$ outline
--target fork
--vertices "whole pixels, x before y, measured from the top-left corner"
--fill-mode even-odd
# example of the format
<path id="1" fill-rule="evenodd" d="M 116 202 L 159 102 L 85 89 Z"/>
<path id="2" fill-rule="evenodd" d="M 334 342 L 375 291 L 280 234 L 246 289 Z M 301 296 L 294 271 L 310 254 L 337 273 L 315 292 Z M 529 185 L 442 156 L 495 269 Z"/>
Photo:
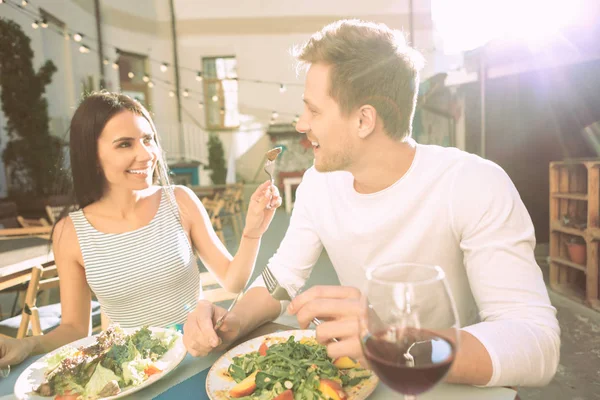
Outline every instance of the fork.
<path id="1" fill-rule="evenodd" d="M 241 290 L 236 296 L 233 301 L 228 308 L 224 315 L 219 318 L 216 322 L 214 326 L 214 330 L 217 331 L 222 325 L 226 317 L 233 308 L 237 302 L 244 292 L 244 290 Z"/>
<path id="2" fill-rule="evenodd" d="M 266 158 L 264 166 L 264 171 L 269 175 L 271 182 L 274 182 L 274 176 L 273 178 L 275 167 L 275 161 L 276 159 L 280 152 L 281 154 L 282 148 L 280 147 L 275 147 L 267 152 L 266 154 Z"/>
<path id="3" fill-rule="evenodd" d="M 262 275 L 264 281 L 269 292 L 274 299 L 280 301 L 291 301 L 292 299 L 288 292 L 285 288 L 281 286 L 267 266 L 265 267 L 261 275 Z M 322 321 L 315 317 L 312 321 L 316 326 L 321 325 Z M 337 342 L 339 341 L 335 338 L 332 338 L 332 341 Z"/>

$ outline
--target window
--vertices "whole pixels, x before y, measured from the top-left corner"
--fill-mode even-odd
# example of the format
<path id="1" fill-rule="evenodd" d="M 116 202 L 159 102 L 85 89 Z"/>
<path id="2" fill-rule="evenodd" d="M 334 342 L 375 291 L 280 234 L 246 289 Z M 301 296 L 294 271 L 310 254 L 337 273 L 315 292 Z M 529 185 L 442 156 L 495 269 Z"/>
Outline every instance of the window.
<path id="1" fill-rule="evenodd" d="M 237 128 L 239 124 L 238 97 L 237 64 L 237 59 L 233 56 L 225 57 L 210 57 L 202 59 L 203 69 L 204 100 L 206 123 L 208 129 L 220 129 Z"/>
<path id="2" fill-rule="evenodd" d="M 148 64 L 147 57 L 142 55 L 120 51 L 118 60 L 119 68 L 119 77 L 121 92 L 137 100 L 147 108 L 150 110 L 150 104 L 149 93 L 147 84 L 143 79 L 146 74 L 147 76 Z"/>

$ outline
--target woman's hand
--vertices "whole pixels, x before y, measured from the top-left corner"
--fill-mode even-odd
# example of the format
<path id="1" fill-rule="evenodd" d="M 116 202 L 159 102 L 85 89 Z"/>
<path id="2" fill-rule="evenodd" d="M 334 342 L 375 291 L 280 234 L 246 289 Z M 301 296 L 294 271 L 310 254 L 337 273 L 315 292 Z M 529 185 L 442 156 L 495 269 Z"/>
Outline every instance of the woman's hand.
<path id="1" fill-rule="evenodd" d="M 272 184 L 270 179 L 259 186 L 250 198 L 244 231 L 243 233 L 244 237 L 259 239 L 268 228 L 273 218 L 275 211 L 282 203 L 277 187 Z"/>
<path id="2" fill-rule="evenodd" d="M 0 337 L 0 368 L 6 368 L 7 366 L 20 364 L 24 360 L 32 354 L 34 347 L 34 341 L 30 338 L 20 339 L 16 339 L 5 337 Z"/>

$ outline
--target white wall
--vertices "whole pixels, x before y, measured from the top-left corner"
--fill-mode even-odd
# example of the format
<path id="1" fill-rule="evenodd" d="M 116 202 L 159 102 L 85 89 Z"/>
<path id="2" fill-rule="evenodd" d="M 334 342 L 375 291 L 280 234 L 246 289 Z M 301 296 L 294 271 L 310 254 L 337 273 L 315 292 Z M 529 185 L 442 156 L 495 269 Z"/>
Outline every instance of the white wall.
<path id="1" fill-rule="evenodd" d="M 247 115 L 242 120 L 242 129 L 247 132 L 221 134 L 228 159 L 237 159 L 261 139 L 274 109 L 280 113 L 280 120 L 291 121 L 302 109 L 303 76 L 297 77 L 293 61 L 289 53 L 290 48 L 307 40 L 316 29 L 304 30 L 291 25 L 288 32 L 264 33 L 236 32 L 235 25 L 229 32 L 214 34 L 194 30 L 194 26 L 201 27 L 203 22 L 226 23 L 233 18 L 241 18 L 242 22 L 265 18 L 294 17 L 302 20 L 331 22 L 342 17 L 352 17 L 375 20 L 397 15 L 406 17 L 408 10 L 408 2 L 393 0 L 372 0 L 368 2 L 355 0 L 308 0 L 300 2 L 296 0 L 220 0 L 175 0 L 178 28 L 179 64 L 184 67 L 201 70 L 201 58 L 206 56 L 236 55 L 238 63 L 240 110 Z M 173 63 L 171 40 L 169 2 L 165 0 L 102 0 L 103 36 L 106 57 L 112 62 L 116 57 L 114 46 L 127 51 L 146 55 L 153 59 Z M 5 5 L 0 5 L 0 15 L 17 21 L 31 38 L 37 68 L 49 57 L 59 69 L 52 84 L 48 86 L 49 111 L 57 134 L 62 134 L 80 98 L 82 79 L 91 74 L 98 83 L 99 71 L 98 53 L 79 54 L 79 44 L 64 41 L 56 34 L 42 29 L 32 30 L 31 20 Z M 96 38 L 96 31 L 92 0 L 39 0 L 33 6 L 40 6 L 66 24 L 68 28 Z M 152 110 L 166 148 L 175 159 L 180 156 L 175 100 L 168 96 L 168 89 L 156 81 L 151 96 Z M 430 27 L 420 22 L 416 24 L 414 41 L 425 54 L 427 61 L 424 77 L 437 73 L 444 61 L 434 52 L 435 37 Z M 206 136 L 194 121 L 204 124 L 204 113 L 198 106 L 199 94 L 192 93 L 191 98 L 182 100 L 186 140 L 194 140 L 197 147 L 199 138 Z M 196 81 L 194 72 L 181 69 L 181 87 L 201 92 L 203 86 Z M 420 21 L 426 20 L 430 12 L 430 0 L 414 0 L 413 11 Z M 104 67 L 108 89 L 118 90 L 118 73 L 109 65 Z M 150 75 L 171 82 L 175 81 L 172 68 L 165 73 L 160 71 L 159 64 L 152 62 Z M 249 79 L 289 83 L 286 93 L 280 94 L 278 84 L 260 84 L 243 81 Z M 84 37 L 84 43 L 95 49 L 97 42 Z M 205 155 L 204 149 L 194 149 L 183 152 Z M 4 134 L 0 126 L 0 137 Z"/>

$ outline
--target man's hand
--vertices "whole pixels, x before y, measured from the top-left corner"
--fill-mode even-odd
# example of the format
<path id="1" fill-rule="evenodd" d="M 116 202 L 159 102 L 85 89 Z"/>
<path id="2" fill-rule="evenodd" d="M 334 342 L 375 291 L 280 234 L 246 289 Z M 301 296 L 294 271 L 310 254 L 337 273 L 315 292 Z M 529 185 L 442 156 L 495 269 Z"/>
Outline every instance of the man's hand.
<path id="1" fill-rule="evenodd" d="M 218 331 L 214 331 L 214 326 L 219 318 L 226 313 L 225 309 L 221 308 L 206 300 L 201 300 L 194 311 L 188 315 L 187 321 L 184 325 L 184 331 L 183 342 L 188 352 L 195 357 L 204 356 L 215 350 L 219 350 L 224 348 L 230 344 L 238 337 L 240 330 L 240 321 L 232 311 L 228 314 Z"/>
<path id="2" fill-rule="evenodd" d="M 361 294 L 359 290 L 351 287 L 331 286 L 315 286 L 296 296 L 289 306 L 287 311 L 292 315 L 296 315 L 300 326 L 303 330 L 309 325 L 314 317 L 318 318 L 324 322 L 316 328 L 316 337 L 318 342 L 327 345 L 328 356 L 334 359 L 345 356 L 359 360 L 363 366 L 367 366 L 363 355 L 360 338 L 359 316 L 361 312 L 361 306 L 360 302 Z M 335 337 L 339 342 L 331 341 Z"/>

